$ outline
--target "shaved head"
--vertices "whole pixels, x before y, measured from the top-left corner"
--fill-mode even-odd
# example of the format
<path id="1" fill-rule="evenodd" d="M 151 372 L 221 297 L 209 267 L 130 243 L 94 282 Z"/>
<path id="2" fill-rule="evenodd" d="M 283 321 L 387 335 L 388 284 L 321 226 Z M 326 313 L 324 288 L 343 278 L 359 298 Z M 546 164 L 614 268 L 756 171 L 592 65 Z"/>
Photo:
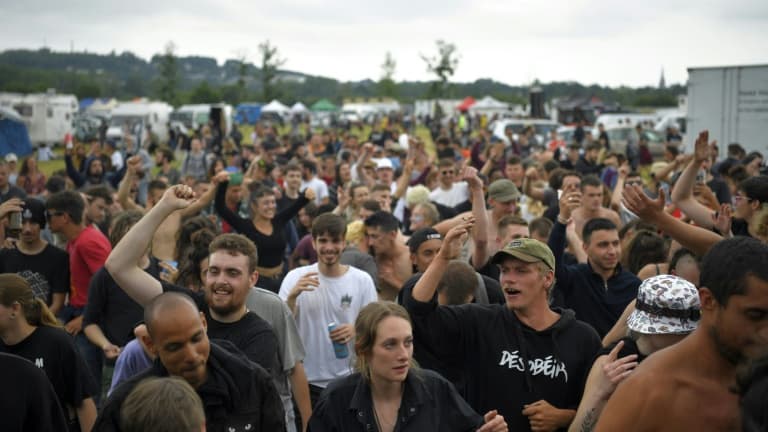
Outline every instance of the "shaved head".
<path id="1" fill-rule="evenodd" d="M 154 298 L 144 309 L 144 321 L 148 332 L 151 337 L 153 333 L 152 329 L 160 322 L 171 321 L 176 321 L 176 314 L 171 312 L 186 308 L 193 312 L 195 315 L 199 315 L 199 310 L 197 306 L 191 298 L 185 294 L 174 292 L 166 292 Z"/>

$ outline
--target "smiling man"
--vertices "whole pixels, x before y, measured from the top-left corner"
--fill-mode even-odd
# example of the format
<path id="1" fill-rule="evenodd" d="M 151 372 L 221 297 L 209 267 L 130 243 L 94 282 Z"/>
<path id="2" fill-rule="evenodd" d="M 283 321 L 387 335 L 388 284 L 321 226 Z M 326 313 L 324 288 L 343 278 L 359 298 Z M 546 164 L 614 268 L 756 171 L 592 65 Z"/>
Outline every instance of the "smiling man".
<path id="1" fill-rule="evenodd" d="M 206 420 L 206 430 L 213 431 L 242 430 L 269 431 L 283 430 L 284 424 L 281 401 L 269 375 L 261 368 L 230 351 L 228 346 L 211 343 L 206 332 L 207 322 L 204 314 L 200 312 L 192 299 L 180 293 L 166 293 L 156 297 L 145 307 L 144 318 L 147 327 L 148 335 L 142 338 L 147 348 L 158 357 L 153 366 L 118 386 L 107 401 L 94 426 L 94 431 L 121 431 L 120 408 L 133 388 L 144 379 L 150 377 L 179 376 L 195 388 L 203 403 Z"/>
<path id="2" fill-rule="evenodd" d="M 355 339 L 353 324 L 359 311 L 366 305 L 378 299 L 372 278 L 363 271 L 340 263 L 341 254 L 345 246 L 346 224 L 341 216 L 326 213 L 319 216 L 313 221 L 312 232 L 313 244 L 318 256 L 318 263 L 297 268 L 288 273 L 282 283 L 279 294 L 293 312 L 300 335 L 305 345 L 306 356 L 304 365 L 310 386 L 310 394 L 313 407 L 323 390 L 332 380 L 349 375 L 352 371 L 349 358 L 336 358 L 332 343 L 348 344 Z M 336 323 L 335 330 L 328 332 L 329 323 Z"/>
<path id="3" fill-rule="evenodd" d="M 560 200 L 560 212 L 550 234 L 548 244 L 556 258 L 557 264 L 555 274 L 557 281 L 554 290 L 554 303 L 573 310 L 577 318 L 589 324 L 603 337 L 613 326 L 619 318 L 629 302 L 636 298 L 638 288 L 641 282 L 635 275 L 621 267 L 620 262 L 622 252 L 617 227 L 611 220 L 601 218 L 591 219 L 585 224 L 582 232 L 583 248 L 587 255 L 587 264 L 566 265 L 563 258 L 566 242 L 566 228 L 569 223 L 574 223 L 571 219 L 572 214 L 581 204 L 581 193 L 577 191 L 563 193 Z"/>
<path id="4" fill-rule="evenodd" d="M 450 229 L 439 252 L 413 290 L 412 297 L 406 300 L 406 306 L 413 318 L 415 339 L 448 363 L 465 371 L 465 398 L 477 412 L 496 410 L 506 419 L 511 431 L 552 430 L 566 428 L 573 418 L 592 359 L 600 347 L 600 340 L 589 326 L 576 320 L 572 311 L 549 307 L 548 296 L 554 282 L 555 259 L 548 247 L 535 239 L 517 239 L 509 243 L 493 257 L 492 262 L 500 266 L 500 281 L 506 300 L 506 305 L 484 305 L 438 306 L 434 294 L 450 261 L 458 256 L 462 245 L 473 225 L 471 221 Z"/>

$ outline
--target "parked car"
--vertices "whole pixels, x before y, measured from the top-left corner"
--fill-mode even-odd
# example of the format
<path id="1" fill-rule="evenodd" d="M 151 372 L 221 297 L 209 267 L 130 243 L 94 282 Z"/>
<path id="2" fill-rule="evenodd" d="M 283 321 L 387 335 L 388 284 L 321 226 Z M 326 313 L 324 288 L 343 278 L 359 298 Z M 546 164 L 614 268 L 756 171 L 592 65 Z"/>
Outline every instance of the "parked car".
<path id="1" fill-rule="evenodd" d="M 489 127 L 493 135 L 508 144 L 508 139 L 504 133 L 507 127 L 511 127 L 513 132 L 513 139 L 517 140 L 518 134 L 522 133 L 525 128 L 529 126 L 533 127 L 535 131 L 535 137 L 539 145 L 545 145 L 552 130 L 558 129 L 561 125 L 555 121 L 540 119 L 501 119 L 492 123 Z"/>
<path id="2" fill-rule="evenodd" d="M 622 127 L 606 129 L 610 143 L 610 151 L 619 153 L 626 154 L 627 143 L 631 134 L 638 134 L 633 127 Z M 663 156 L 666 144 L 665 137 L 653 130 L 647 129 L 642 130 L 642 136 L 647 139 L 650 151 L 655 160 Z M 674 143 L 676 146 L 680 143 Z"/>

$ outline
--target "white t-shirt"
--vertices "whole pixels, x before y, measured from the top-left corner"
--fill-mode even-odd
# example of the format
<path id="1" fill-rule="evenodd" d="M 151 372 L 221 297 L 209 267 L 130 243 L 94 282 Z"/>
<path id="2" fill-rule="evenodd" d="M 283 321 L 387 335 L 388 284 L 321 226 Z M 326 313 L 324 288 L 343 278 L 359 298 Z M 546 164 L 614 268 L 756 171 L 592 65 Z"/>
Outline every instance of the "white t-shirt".
<path id="1" fill-rule="evenodd" d="M 438 186 L 437 188 L 430 192 L 430 200 L 448 207 L 453 207 L 468 200 L 470 195 L 467 182 L 454 182 L 449 190 L 445 190 Z"/>
<path id="2" fill-rule="evenodd" d="M 298 296 L 296 302 L 297 311 L 295 318 L 305 349 L 304 366 L 309 383 L 321 387 L 326 387 L 332 380 L 349 375 L 353 372 L 353 342 L 349 344 L 350 356 L 341 360 L 336 358 L 332 342 L 329 336 L 328 325 L 332 323 L 341 324 L 354 324 L 359 312 L 365 305 L 378 300 L 374 284 L 369 274 L 353 267 L 349 266 L 347 272 L 341 276 L 333 278 L 318 274 L 319 286 L 313 291 L 305 291 Z M 319 272 L 317 263 L 295 269 L 287 274 L 281 285 L 279 296 L 285 301 L 299 279 L 308 272 Z"/>
<path id="3" fill-rule="evenodd" d="M 315 192 L 316 197 L 314 202 L 318 205 L 321 205 L 323 200 L 329 196 L 328 185 L 323 181 L 316 176 L 308 181 L 302 181 L 301 186 L 301 190 L 311 187 Z"/>

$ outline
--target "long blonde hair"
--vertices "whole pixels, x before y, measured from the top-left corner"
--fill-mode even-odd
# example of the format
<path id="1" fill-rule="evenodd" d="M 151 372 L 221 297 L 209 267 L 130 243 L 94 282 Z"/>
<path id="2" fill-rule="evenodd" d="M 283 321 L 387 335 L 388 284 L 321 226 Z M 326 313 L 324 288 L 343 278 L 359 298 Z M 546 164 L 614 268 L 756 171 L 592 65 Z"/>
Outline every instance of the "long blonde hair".
<path id="1" fill-rule="evenodd" d="M 61 327 L 56 318 L 42 299 L 36 298 L 28 282 L 23 278 L 16 274 L 8 273 L 0 274 L 0 304 L 10 308 L 17 301 L 21 306 L 27 323 L 34 326 L 38 326 Z"/>

